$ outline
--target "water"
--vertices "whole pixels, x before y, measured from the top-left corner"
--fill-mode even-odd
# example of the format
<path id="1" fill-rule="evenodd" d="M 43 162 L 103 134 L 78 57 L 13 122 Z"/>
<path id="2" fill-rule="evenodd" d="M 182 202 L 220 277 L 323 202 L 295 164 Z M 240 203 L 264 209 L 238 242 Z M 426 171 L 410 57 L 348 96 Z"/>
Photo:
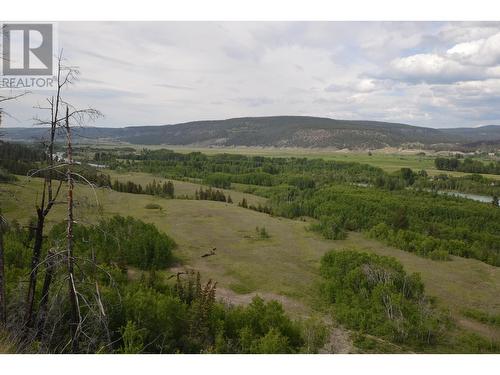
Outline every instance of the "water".
<path id="1" fill-rule="evenodd" d="M 487 203 L 491 203 L 493 199 L 493 197 L 484 195 L 480 195 L 467 193 L 464 193 L 452 191 L 438 191 L 438 194 L 449 195 L 469 199 L 480 202 Z"/>

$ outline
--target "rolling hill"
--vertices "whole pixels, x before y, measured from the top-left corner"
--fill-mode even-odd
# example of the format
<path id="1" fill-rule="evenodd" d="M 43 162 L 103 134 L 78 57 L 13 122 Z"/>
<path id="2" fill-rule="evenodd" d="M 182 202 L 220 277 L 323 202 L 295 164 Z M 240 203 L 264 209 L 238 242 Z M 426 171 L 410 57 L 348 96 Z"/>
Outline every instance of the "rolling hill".
<path id="1" fill-rule="evenodd" d="M 459 148 L 465 144 L 476 144 L 480 146 L 484 144 L 500 145 L 500 126 L 492 125 L 476 128 L 461 128 L 439 129 L 413 126 L 405 124 L 371 121 L 336 120 L 328 118 L 297 116 L 275 116 L 273 117 L 252 117 L 234 118 L 225 120 L 199 121 L 171 125 L 153 126 L 132 126 L 121 128 L 106 128 L 94 127 L 80 128 L 75 131 L 82 141 L 89 138 L 149 145 L 221 146 L 293 147 L 316 148 L 328 147 L 342 149 L 377 149 L 388 147 L 422 146 L 442 149 Z M 47 131 L 37 128 L 8 128 L 3 130 L 8 140 L 26 141 L 41 138 Z"/>

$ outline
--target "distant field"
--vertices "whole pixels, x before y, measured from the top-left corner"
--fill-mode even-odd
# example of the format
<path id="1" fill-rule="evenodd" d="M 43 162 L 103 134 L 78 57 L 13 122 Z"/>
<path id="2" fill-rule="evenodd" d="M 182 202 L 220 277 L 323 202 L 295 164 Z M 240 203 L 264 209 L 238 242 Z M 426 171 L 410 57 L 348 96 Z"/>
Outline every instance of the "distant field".
<path id="1" fill-rule="evenodd" d="M 438 262 L 395 249 L 369 239 L 358 233 L 350 233 L 347 240 L 337 241 L 326 240 L 319 235 L 308 231 L 306 222 L 275 217 L 221 202 L 170 199 L 114 192 L 108 189 L 98 189 L 97 194 L 103 210 L 96 210 L 94 195 L 88 187 L 79 186 L 75 193 L 78 203 L 76 209 L 76 221 L 85 223 L 95 221 L 101 211 L 105 215 L 119 214 L 130 215 L 152 223 L 173 237 L 179 245 L 175 253 L 185 265 L 200 270 L 204 276 L 212 278 L 217 281 L 222 294 L 229 292 L 243 297 L 249 293 L 257 292 L 281 300 L 291 313 L 306 313 L 313 297 L 315 284 L 318 280 L 319 259 L 327 250 L 351 247 L 383 255 L 395 256 L 409 272 L 419 272 L 430 295 L 435 296 L 439 304 L 450 309 L 457 317 L 464 308 L 471 308 L 495 314 L 500 314 L 500 269 L 475 260 L 454 257 L 452 262 Z M 41 183 L 37 178 L 27 185 L 27 178 L 21 177 L 17 185 L 0 185 L 0 200 L 4 214 L 10 219 L 26 220 L 32 214 L 37 190 Z M 49 218 L 49 225 L 61 220 L 65 213 L 65 204 L 59 204 Z M 487 331 L 490 336 L 500 339 L 500 329 L 480 325 L 480 329 Z M 270 239 L 260 239 L 255 230 L 257 226 L 266 228 L 270 235 Z M 201 259 L 202 254 L 215 247 L 218 255 Z M 158 203 L 163 210 L 149 210 L 144 207 L 149 203 Z"/>

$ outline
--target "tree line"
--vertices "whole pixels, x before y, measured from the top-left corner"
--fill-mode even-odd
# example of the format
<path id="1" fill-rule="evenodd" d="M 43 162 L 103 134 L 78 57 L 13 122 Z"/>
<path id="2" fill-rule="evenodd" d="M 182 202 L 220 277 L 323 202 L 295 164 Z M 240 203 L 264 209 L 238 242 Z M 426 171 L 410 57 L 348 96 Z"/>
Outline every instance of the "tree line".
<path id="1" fill-rule="evenodd" d="M 225 202 L 229 203 L 233 203 L 233 201 L 230 195 L 226 196 L 223 191 L 217 189 L 213 189 L 210 187 L 206 189 L 203 189 L 203 187 L 201 187 L 195 191 L 195 199 L 198 200 L 207 200 Z"/>
<path id="2" fill-rule="evenodd" d="M 122 182 L 115 179 L 110 186 L 114 191 L 136 194 L 144 194 L 153 195 L 171 198 L 174 198 L 174 185 L 172 181 L 158 182 L 154 179 L 151 183 L 146 184 L 144 188 L 141 184 L 135 183 L 131 181 Z"/>
<path id="3" fill-rule="evenodd" d="M 435 164 L 436 168 L 440 170 L 453 171 L 463 172 L 467 173 L 490 174 L 500 174 L 500 161 L 492 161 L 488 163 L 484 163 L 478 160 L 475 160 L 471 158 L 466 158 L 462 160 L 455 158 L 435 158 Z"/>

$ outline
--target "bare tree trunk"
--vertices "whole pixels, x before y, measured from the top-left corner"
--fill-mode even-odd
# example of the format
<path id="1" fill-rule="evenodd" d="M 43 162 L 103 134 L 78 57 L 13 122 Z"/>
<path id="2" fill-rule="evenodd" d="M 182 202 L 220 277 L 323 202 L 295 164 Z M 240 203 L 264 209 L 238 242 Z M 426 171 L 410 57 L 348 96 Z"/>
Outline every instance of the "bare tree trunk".
<path id="1" fill-rule="evenodd" d="M 33 314 L 35 297 L 37 277 L 43 242 L 43 235 L 45 216 L 41 208 L 37 208 L 37 225 L 35 231 L 35 237 L 33 249 L 33 253 L 30 270 L 27 298 L 25 318 L 25 328 L 29 329 L 33 327 Z"/>
<path id="2" fill-rule="evenodd" d="M 48 312 L 47 308 L 49 296 L 50 288 L 54 274 L 55 269 L 54 268 L 55 264 L 54 259 L 54 255 L 52 251 L 49 251 L 47 256 L 46 265 L 45 275 L 40 302 L 38 321 L 38 334 L 41 334 L 44 330 Z"/>
<path id="3" fill-rule="evenodd" d="M 0 214 L 0 326 L 4 325 L 5 327 L 7 321 L 6 302 L 5 284 L 4 261 L 4 252 L 3 233 L 4 231 L 3 218 Z"/>
<path id="4" fill-rule="evenodd" d="M 73 240 L 73 224 L 74 220 L 73 215 L 73 191 L 74 185 L 71 171 L 73 162 L 72 157 L 72 153 L 71 132 L 69 124 L 69 113 L 67 107 L 66 114 L 67 151 L 68 164 L 67 175 L 68 194 L 67 197 L 67 257 L 68 279 L 70 310 L 70 325 L 71 343 L 72 353 L 78 353 L 79 316 L 78 305 L 74 276 Z"/>

